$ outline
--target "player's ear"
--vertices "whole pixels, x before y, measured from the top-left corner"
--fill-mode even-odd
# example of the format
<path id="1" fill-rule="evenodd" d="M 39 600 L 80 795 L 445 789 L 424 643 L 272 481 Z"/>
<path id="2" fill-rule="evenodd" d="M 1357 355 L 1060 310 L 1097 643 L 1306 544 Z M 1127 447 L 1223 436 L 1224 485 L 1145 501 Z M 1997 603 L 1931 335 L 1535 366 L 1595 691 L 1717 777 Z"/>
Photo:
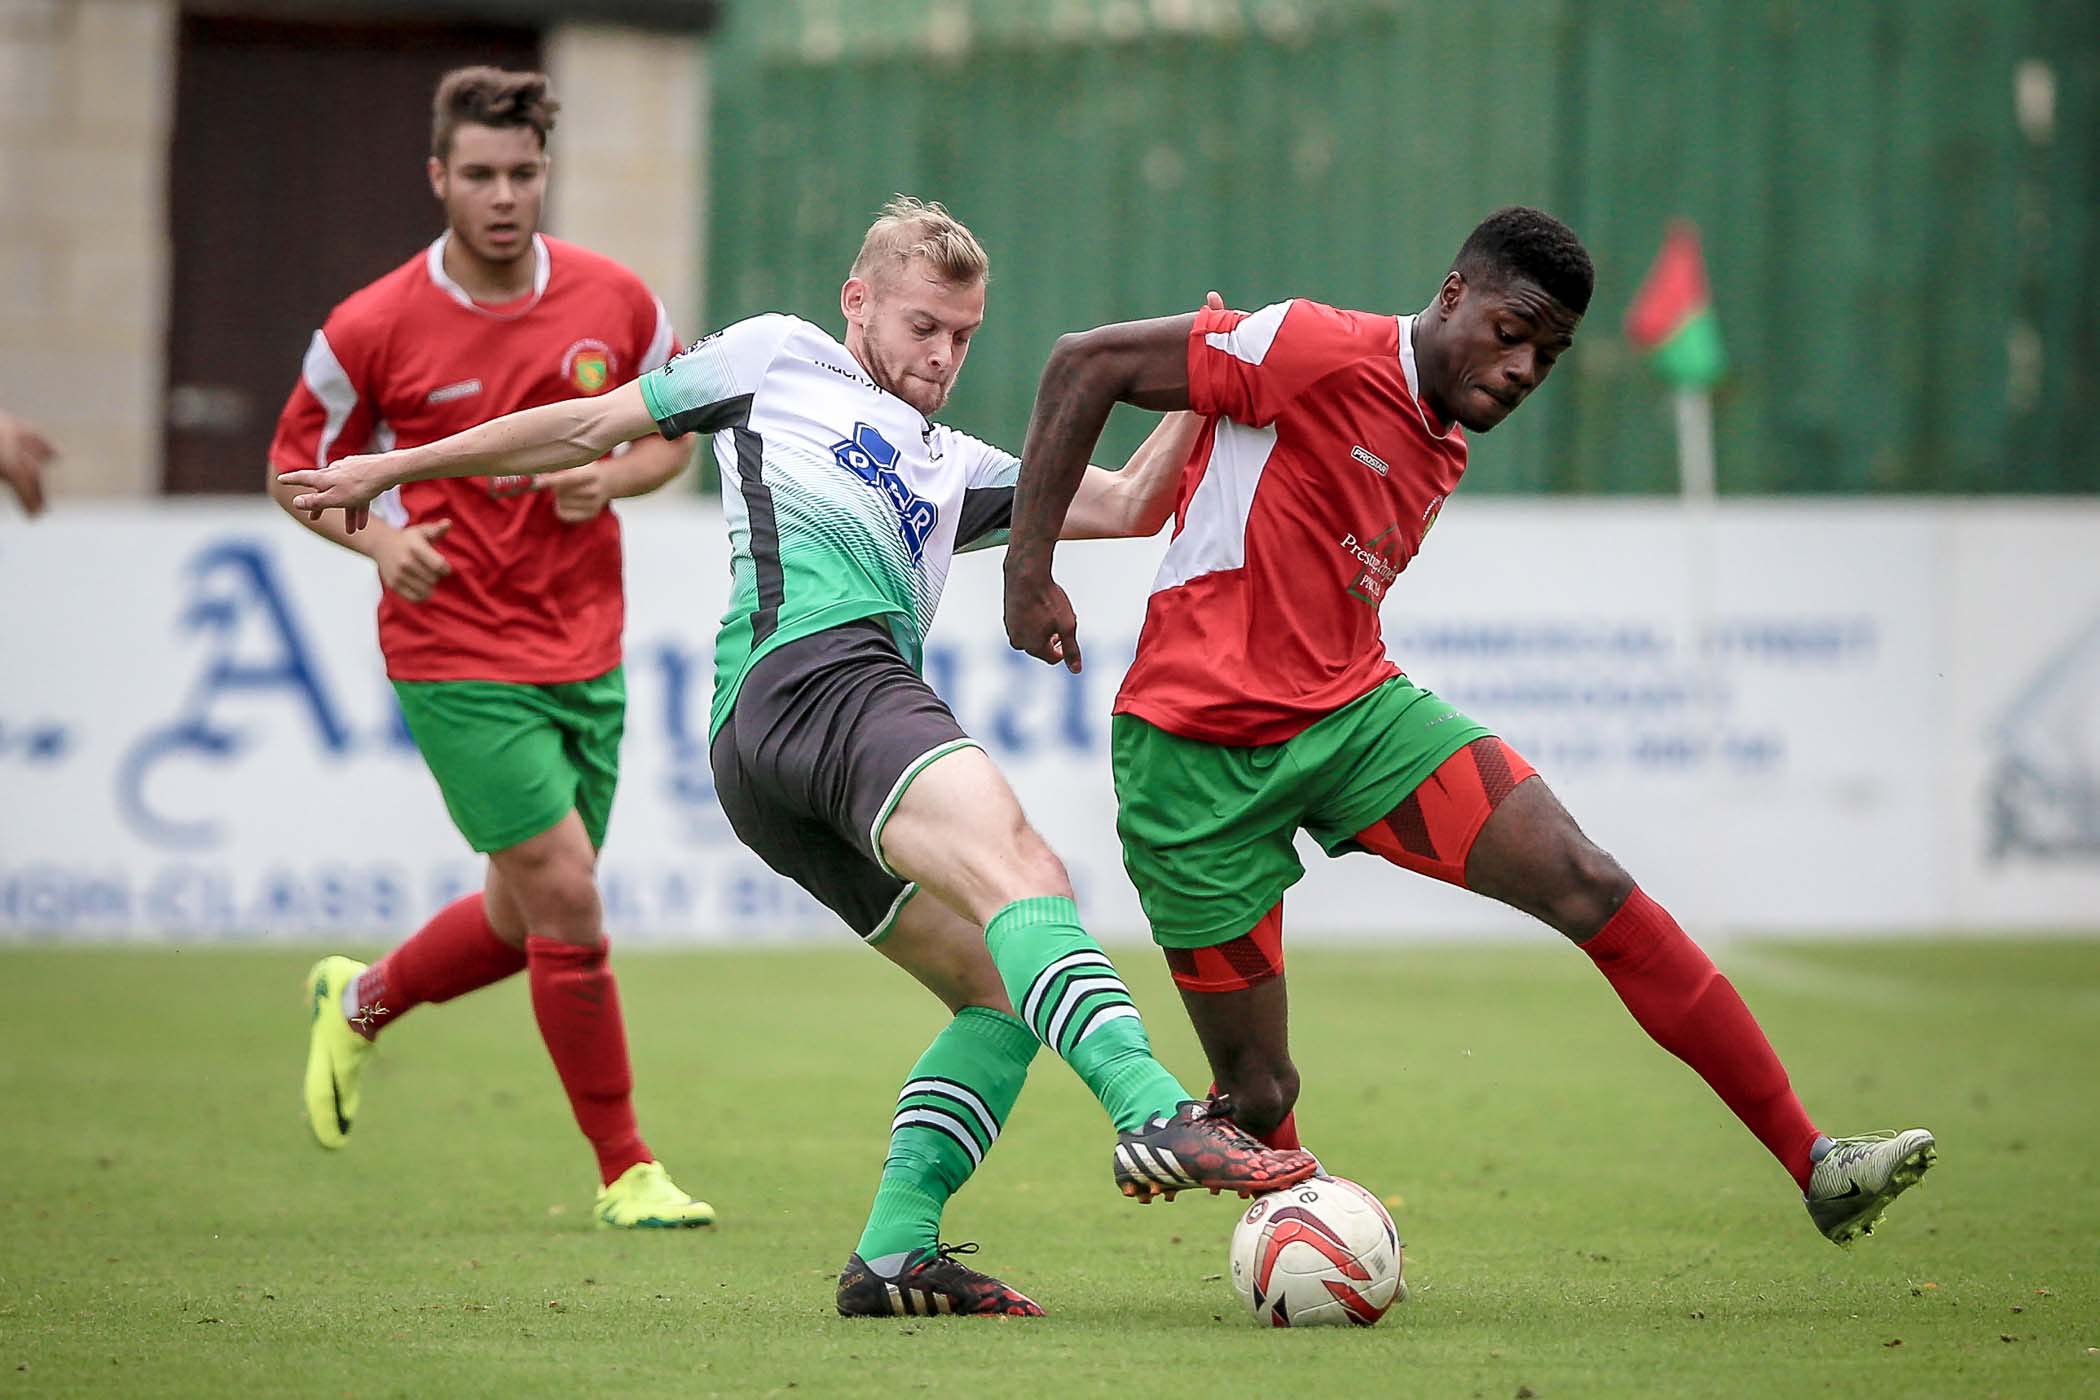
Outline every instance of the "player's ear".
<path id="1" fill-rule="evenodd" d="M 864 278 L 850 276 L 842 285 L 840 297 L 841 310 L 848 322 L 858 324 L 864 317 L 873 292 L 870 285 Z"/>
<path id="2" fill-rule="evenodd" d="M 1438 300 L 1441 312 L 1447 318 L 1453 314 L 1463 299 L 1467 284 L 1462 273 L 1454 269 L 1449 272 L 1440 289 Z"/>
<path id="3" fill-rule="evenodd" d="M 432 194 L 440 200 L 444 199 L 444 185 L 445 163 L 434 155 L 427 159 L 426 172 Z"/>

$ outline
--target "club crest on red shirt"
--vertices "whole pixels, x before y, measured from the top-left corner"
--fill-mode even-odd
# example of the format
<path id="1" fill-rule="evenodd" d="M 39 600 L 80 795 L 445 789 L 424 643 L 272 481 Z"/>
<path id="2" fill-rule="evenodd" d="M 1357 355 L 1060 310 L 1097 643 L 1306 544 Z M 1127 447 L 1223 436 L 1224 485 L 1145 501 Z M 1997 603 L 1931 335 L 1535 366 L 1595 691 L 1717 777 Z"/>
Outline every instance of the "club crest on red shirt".
<path id="1" fill-rule="evenodd" d="M 610 346 L 598 339 L 584 339 L 573 343 L 564 353 L 563 374 L 580 392 L 593 395 L 603 390 L 612 379 L 615 362 Z"/>

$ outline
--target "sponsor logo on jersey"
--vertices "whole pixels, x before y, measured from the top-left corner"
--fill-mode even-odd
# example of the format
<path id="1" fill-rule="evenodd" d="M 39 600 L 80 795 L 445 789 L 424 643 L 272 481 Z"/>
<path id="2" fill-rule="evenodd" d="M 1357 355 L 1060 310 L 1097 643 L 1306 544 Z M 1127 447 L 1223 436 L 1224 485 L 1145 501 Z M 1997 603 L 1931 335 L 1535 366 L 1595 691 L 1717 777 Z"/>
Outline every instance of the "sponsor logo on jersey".
<path id="1" fill-rule="evenodd" d="M 1351 455 L 1354 460 L 1368 467 L 1382 477 L 1389 476 L 1389 464 L 1359 445 L 1352 447 Z"/>
<path id="2" fill-rule="evenodd" d="M 562 363 L 562 376 L 584 394 L 594 394 L 603 390 L 612 379 L 616 366 L 616 361 L 610 346 L 602 340 L 587 338 L 574 342 L 565 350 Z"/>
<path id="3" fill-rule="evenodd" d="M 1405 542 L 1397 538 L 1400 528 L 1395 521 L 1368 541 L 1361 541 L 1352 533 L 1346 534 L 1337 544 L 1363 568 L 1346 590 L 1350 595 L 1375 607 L 1382 602 L 1391 583 L 1397 576 L 1404 562 L 1386 552 L 1387 541 L 1396 552 Z"/>
<path id="4" fill-rule="evenodd" d="M 831 446 L 837 463 L 883 495 L 896 515 L 900 535 L 914 564 L 921 563 L 925 544 L 938 522 L 938 507 L 914 493 L 895 468 L 900 454 L 873 426 L 857 422 L 852 436 Z"/>
<path id="5" fill-rule="evenodd" d="M 871 377 L 856 369 L 848 369 L 822 359 L 813 359 L 809 362 L 816 366 L 871 390 L 879 387 Z"/>
<path id="6" fill-rule="evenodd" d="M 433 405 L 449 402 L 479 394 L 483 389 L 483 382 L 477 378 L 473 378 L 446 385 L 430 392 L 427 397 L 426 402 Z"/>

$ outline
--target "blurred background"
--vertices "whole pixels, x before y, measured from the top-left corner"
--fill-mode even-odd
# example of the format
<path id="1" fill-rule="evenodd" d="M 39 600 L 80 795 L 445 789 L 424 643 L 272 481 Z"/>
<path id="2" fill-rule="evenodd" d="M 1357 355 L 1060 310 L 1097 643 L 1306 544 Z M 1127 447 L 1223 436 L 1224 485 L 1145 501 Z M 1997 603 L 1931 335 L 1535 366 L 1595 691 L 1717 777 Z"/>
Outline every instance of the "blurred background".
<path id="1" fill-rule="evenodd" d="M 413 253 L 442 227 L 422 174 L 435 79 L 468 61 L 546 69 L 561 100 L 547 228 L 634 266 L 666 302 L 684 339 L 758 311 L 792 310 L 837 331 L 836 287 L 872 213 L 895 190 L 945 201 L 993 257 L 992 309 L 946 418 L 1017 447 L 1042 361 L 1061 331 L 1192 308 L 1211 287 L 1245 308 L 1295 295 L 1397 314 L 1424 305 L 1472 224 L 1502 203 L 1536 203 L 1570 222 L 1594 253 L 1599 287 L 1576 350 L 1510 426 L 1476 442 L 1465 489 L 1388 604 L 1387 633 L 1402 667 L 1500 728 L 1540 766 L 1590 830 L 1711 933 L 2089 929 L 2100 923 L 2100 489 L 2100 8 L 2073 0 L 1750 0 L 773 0 L 0 1 L 0 405 L 37 422 L 60 447 L 46 518 L 0 513 L 0 936 L 297 938 L 404 930 L 476 874 L 394 716 L 370 635 L 371 569 L 302 534 L 261 498 L 265 446 L 308 339 L 334 302 Z M 724 551 L 705 452 L 682 490 L 630 514 L 630 739 L 606 874 L 614 923 L 630 941 L 833 938 L 827 919 L 735 848 L 715 812 L 700 749 Z M 1160 543 L 1065 556 L 1095 642 L 1086 677 L 1058 678 L 1006 653 L 992 565 L 959 565 L 929 666 L 967 724 L 1001 755 L 1105 928 L 1141 935 L 1107 823 L 1106 715 Z M 1516 929 L 1516 919 L 1363 862 L 1315 862 L 1295 928 L 1357 938 Z M 1675 378 L 1622 328 L 1672 226 L 1696 231 L 1726 367 Z M 1120 410 L 1096 459 L 1120 461 L 1150 421 Z"/>

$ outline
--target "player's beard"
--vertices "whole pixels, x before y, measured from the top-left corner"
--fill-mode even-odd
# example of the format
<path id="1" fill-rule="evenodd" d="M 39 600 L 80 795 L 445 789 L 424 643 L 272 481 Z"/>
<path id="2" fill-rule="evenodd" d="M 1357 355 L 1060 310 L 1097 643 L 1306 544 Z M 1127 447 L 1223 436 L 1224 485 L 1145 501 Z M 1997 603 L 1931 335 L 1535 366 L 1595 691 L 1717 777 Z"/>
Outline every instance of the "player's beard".
<path id="1" fill-rule="evenodd" d="M 952 377 L 945 385 L 921 377 L 915 378 L 897 371 L 876 336 L 866 336 L 864 340 L 864 349 L 869 361 L 867 367 L 872 378 L 886 391 L 910 404 L 929 419 L 944 406 L 953 383 Z M 931 390 L 936 396 L 931 405 L 922 405 L 903 391 L 908 387 Z"/>

